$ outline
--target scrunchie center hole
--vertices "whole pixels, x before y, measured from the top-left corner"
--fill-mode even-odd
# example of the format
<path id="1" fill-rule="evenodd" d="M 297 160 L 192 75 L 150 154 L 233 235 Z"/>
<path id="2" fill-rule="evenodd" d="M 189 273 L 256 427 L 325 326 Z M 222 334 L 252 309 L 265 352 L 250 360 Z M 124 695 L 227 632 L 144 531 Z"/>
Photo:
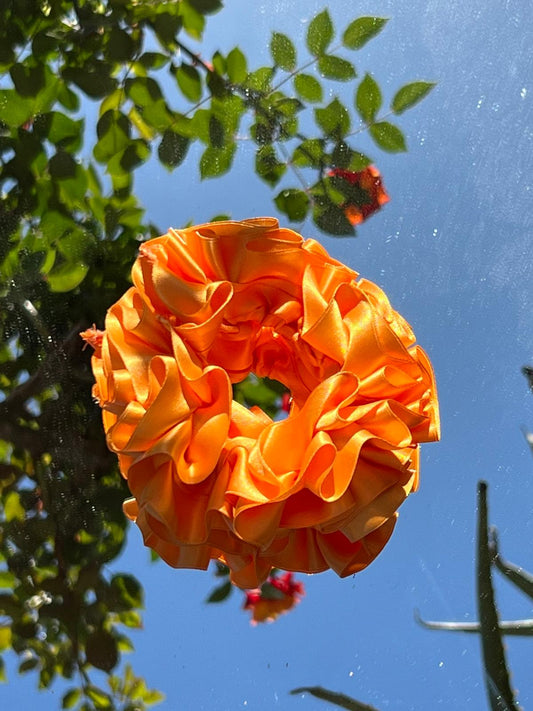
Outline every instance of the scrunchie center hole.
<path id="1" fill-rule="evenodd" d="M 277 420 L 282 419 L 287 416 L 291 397 L 288 389 L 282 382 L 265 377 L 260 377 L 251 372 L 246 379 L 238 383 L 233 384 L 233 399 L 248 408 L 253 406 L 257 406 L 270 417 Z"/>

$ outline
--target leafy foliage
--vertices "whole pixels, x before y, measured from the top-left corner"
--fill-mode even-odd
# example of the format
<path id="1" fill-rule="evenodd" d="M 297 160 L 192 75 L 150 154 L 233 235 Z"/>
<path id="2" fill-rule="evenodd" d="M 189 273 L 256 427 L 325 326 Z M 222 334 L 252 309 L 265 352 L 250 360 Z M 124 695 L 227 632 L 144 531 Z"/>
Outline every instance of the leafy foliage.
<path id="1" fill-rule="evenodd" d="M 221 0 L 185 0 L 155 3 L 149 0 L 58 0 L 43 2 L 0 3 L 0 448 L 0 652 L 12 650 L 20 659 L 19 673 L 35 672 L 40 689 L 48 688 L 57 677 L 82 680 L 63 695 L 62 708 L 90 709 L 105 708 L 141 709 L 161 698 L 126 666 L 123 679 L 114 675 L 123 654 L 134 648 L 124 631 L 142 626 L 143 589 L 133 577 L 107 570 L 124 546 L 126 527 L 121 505 L 128 492 L 102 434 L 99 411 L 92 401 L 89 353 L 82 350 L 78 333 L 95 323 L 101 326 L 106 309 L 129 287 L 129 272 L 140 240 L 159 234 L 158 227 L 147 222 L 135 192 L 135 171 L 152 158 L 172 172 L 188 161 L 194 143 L 202 147 L 198 168 L 202 179 L 218 177 L 230 171 L 244 126 L 254 143 L 256 173 L 273 189 L 275 206 L 292 222 L 311 217 L 324 232 L 341 235 L 355 233 L 342 210 L 344 196 L 327 175 L 332 166 L 357 170 L 371 162 L 350 143 L 358 130 L 350 109 L 331 95 L 329 81 L 351 81 L 358 75 L 350 57 L 338 53 L 359 49 L 382 29 L 386 20 L 362 17 L 347 26 L 338 45 L 333 44 L 336 30 L 326 9 L 311 20 L 305 41 L 309 55 L 299 69 L 295 42 L 285 34 L 274 31 L 270 45 L 272 65 L 250 69 L 248 59 L 238 47 L 205 59 L 187 46 L 188 39 L 201 40 L 208 16 L 222 8 Z M 402 131 L 379 116 L 381 91 L 366 76 L 354 90 L 354 106 L 379 147 L 392 151 L 405 149 Z M 236 387 L 235 398 L 247 405 L 257 404 L 271 415 L 279 414 L 283 390 L 279 384 L 251 379 Z M 391 109 L 399 115 L 429 92 L 431 84 L 416 82 L 398 90 Z M 300 115 L 313 103 L 316 131 L 311 136 L 302 132 Z M 101 689 L 91 680 L 94 669 L 107 673 L 109 689 Z M 226 580 L 211 596 L 212 601 L 224 599 L 232 591 Z M 97 116 L 94 125 L 86 119 L 89 105 Z M 0 679 L 6 677 L 0 656 Z"/>

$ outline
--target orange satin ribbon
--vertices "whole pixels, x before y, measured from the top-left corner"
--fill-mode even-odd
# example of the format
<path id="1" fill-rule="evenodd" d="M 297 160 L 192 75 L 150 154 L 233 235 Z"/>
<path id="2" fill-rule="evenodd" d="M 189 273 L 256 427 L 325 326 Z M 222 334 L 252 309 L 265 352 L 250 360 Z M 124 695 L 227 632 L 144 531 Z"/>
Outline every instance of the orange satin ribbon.
<path id="1" fill-rule="evenodd" d="M 123 504 L 126 514 L 140 526 L 145 542 L 173 567 L 206 568 L 213 557 L 230 566 L 233 583 L 250 589 L 264 583 L 273 567 L 310 573 L 332 568 L 342 577 L 361 570 L 375 558 L 392 534 L 398 507 L 418 483 L 418 444 L 439 438 L 439 421 L 435 382 L 430 363 L 404 319 L 391 307 L 383 291 L 328 255 L 318 243 L 279 226 L 274 218 L 261 218 L 237 222 L 220 222 L 177 230 L 143 244 L 132 271 L 134 285 L 108 311 L 104 333 L 90 330 L 81 335 L 93 345 L 94 395 L 101 405 L 108 445 L 116 454 L 133 496 Z M 232 400 L 231 386 L 252 373 L 278 380 L 291 391 L 292 403 L 288 419 L 274 422 L 258 408 L 247 409 Z"/>

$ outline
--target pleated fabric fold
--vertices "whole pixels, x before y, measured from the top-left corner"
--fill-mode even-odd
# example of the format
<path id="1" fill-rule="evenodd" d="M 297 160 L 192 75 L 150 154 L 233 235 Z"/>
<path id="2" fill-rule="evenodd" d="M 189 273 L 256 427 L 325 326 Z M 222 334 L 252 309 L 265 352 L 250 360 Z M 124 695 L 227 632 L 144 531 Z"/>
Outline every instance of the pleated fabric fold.
<path id="1" fill-rule="evenodd" d="M 400 504 L 419 484 L 419 443 L 439 439 L 439 418 L 435 380 L 429 359 L 419 346 L 409 325 L 391 306 L 382 290 L 333 258 L 315 240 L 307 240 L 268 217 L 235 222 L 218 222 L 170 232 L 143 244 L 132 271 L 133 285 L 108 311 L 104 333 L 91 329 L 81 334 L 93 347 L 94 396 L 101 406 L 108 447 L 118 455 L 121 472 L 127 480 L 133 497 L 124 503 L 125 514 L 138 523 L 146 543 L 172 566 L 205 569 L 213 558 L 228 564 L 234 584 L 253 589 L 266 580 L 273 568 L 312 573 L 332 568 L 342 577 L 362 570 L 380 553 L 392 533 Z M 291 408 L 286 420 L 273 421 L 257 407 L 248 410 L 232 399 L 232 385 L 252 374 L 281 381 L 291 392 Z"/>

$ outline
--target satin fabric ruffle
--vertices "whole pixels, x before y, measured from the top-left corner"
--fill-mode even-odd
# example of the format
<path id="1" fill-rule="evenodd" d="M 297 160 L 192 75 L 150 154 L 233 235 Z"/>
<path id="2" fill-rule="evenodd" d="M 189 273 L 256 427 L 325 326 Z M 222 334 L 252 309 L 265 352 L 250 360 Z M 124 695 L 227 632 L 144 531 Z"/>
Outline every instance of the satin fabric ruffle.
<path id="1" fill-rule="evenodd" d="M 145 542 L 173 567 L 206 568 L 213 557 L 229 566 L 234 584 L 253 589 L 264 582 L 273 568 L 312 573 L 332 568 L 343 577 L 365 568 L 385 546 L 394 527 L 399 506 L 418 485 L 418 444 L 439 438 L 439 421 L 435 383 L 431 365 L 405 320 L 392 309 L 383 291 L 334 259 L 317 243 L 279 226 L 275 219 L 265 218 L 234 222 L 220 222 L 173 231 L 143 244 L 132 271 L 133 285 L 108 311 L 104 332 L 89 331 L 82 335 L 93 346 L 94 396 L 101 405 L 108 445 L 118 456 L 122 475 L 127 479 L 133 498 L 124 503 L 125 512 L 141 529 Z M 247 409 L 232 400 L 232 386 L 252 373 L 280 381 L 291 391 L 292 403 L 287 419 L 274 422 L 258 408 Z"/>

